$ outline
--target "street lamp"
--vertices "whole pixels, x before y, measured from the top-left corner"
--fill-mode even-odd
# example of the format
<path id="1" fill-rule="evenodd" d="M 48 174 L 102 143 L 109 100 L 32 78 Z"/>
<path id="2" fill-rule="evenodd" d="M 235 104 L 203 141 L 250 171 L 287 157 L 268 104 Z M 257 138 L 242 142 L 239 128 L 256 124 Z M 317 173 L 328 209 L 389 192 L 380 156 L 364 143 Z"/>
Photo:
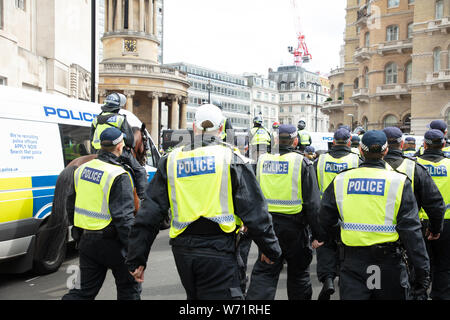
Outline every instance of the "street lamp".
<path id="1" fill-rule="evenodd" d="M 316 99 L 315 104 L 316 109 L 315 122 L 315 132 L 319 131 L 318 130 L 317 126 L 318 122 L 318 107 L 319 109 L 318 102 L 318 91 L 322 86 L 321 84 L 313 82 L 309 82 L 308 80 L 307 84 L 315 87 L 315 95 Z M 310 96 L 308 93 L 308 98 L 310 98 Z"/>
<path id="2" fill-rule="evenodd" d="M 208 79 L 208 83 L 206 87 L 208 91 L 208 104 L 212 103 L 211 102 L 211 95 L 210 93 L 212 88 L 211 83 L 210 79 L 209 81 Z"/>
<path id="3" fill-rule="evenodd" d="M 352 114 L 348 114 L 346 115 L 351 116 L 352 120 L 351 125 L 351 131 L 353 132 L 354 127 L 353 129 L 354 123 L 354 115 Z"/>

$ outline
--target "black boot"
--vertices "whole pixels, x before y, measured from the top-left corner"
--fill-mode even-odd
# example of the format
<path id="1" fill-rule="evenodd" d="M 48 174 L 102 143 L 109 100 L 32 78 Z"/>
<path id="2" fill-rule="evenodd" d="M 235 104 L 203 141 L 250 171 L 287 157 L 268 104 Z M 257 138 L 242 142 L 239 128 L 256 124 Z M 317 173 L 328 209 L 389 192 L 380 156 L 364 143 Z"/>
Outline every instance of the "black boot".
<path id="1" fill-rule="evenodd" d="M 330 297 L 335 291 L 334 283 L 332 278 L 326 278 L 324 282 L 323 281 L 323 286 L 321 292 L 319 293 L 318 300 L 330 300 Z"/>

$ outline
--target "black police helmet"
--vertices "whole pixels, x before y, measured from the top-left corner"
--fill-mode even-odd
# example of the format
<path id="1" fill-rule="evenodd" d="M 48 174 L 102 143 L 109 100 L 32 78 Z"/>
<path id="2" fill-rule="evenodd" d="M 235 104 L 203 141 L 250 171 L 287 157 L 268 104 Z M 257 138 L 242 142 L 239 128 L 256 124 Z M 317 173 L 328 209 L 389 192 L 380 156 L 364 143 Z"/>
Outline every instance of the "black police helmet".
<path id="1" fill-rule="evenodd" d="M 108 112 L 116 112 L 126 105 L 126 98 L 123 94 L 117 93 L 113 93 L 109 95 L 108 95 L 106 99 L 105 100 L 105 104 L 102 106 L 102 110 Z"/>
<path id="2" fill-rule="evenodd" d="M 304 120 L 301 120 L 299 121 L 297 126 L 299 130 L 303 130 L 306 126 L 306 124 Z"/>

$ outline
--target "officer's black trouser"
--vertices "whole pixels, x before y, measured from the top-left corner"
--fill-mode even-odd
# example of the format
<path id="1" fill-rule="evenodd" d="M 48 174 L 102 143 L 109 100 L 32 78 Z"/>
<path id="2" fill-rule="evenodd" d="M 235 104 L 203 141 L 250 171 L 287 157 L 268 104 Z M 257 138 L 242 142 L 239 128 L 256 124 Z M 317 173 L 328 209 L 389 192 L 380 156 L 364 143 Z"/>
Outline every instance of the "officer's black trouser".
<path id="1" fill-rule="evenodd" d="M 450 220 L 446 219 L 444 221 L 444 227 L 439 239 L 430 241 L 426 240 L 430 258 L 431 270 L 432 283 L 430 297 L 434 300 L 450 300 Z"/>
<path id="2" fill-rule="evenodd" d="M 317 276 L 320 282 L 324 282 L 328 277 L 334 280 L 337 275 L 338 271 L 339 255 L 337 244 L 337 240 L 339 231 L 339 228 L 337 228 L 335 233 L 329 236 L 328 238 L 322 246 L 316 249 L 317 266 L 316 266 Z"/>
<path id="3" fill-rule="evenodd" d="M 129 272 L 123 256 L 121 252 L 122 246 L 118 239 L 106 239 L 100 234 L 83 234 L 79 244 L 80 282 L 80 288 L 71 289 L 62 299 L 65 300 L 92 300 L 96 297 L 104 282 L 108 269 L 111 269 L 116 282 L 117 296 L 117 300 L 139 300 L 141 292 L 141 285 L 135 281 Z"/>
<path id="4" fill-rule="evenodd" d="M 178 246 L 172 246 L 172 250 L 179 275 L 187 295 L 187 300 L 243 300 L 243 295 L 240 286 L 240 278 L 238 264 L 236 258 L 236 253 L 227 252 L 223 252 L 210 248 L 197 248 Z"/>
<path id="5" fill-rule="evenodd" d="M 129 150 L 128 151 L 125 147 L 121 156 L 120 161 L 130 166 L 134 173 L 134 183 L 138 197 L 142 199 L 145 193 L 145 188 L 147 184 L 147 173 L 144 167 L 139 164 L 139 163 Z"/>
<path id="6" fill-rule="evenodd" d="M 284 218 L 273 215 L 273 223 L 274 229 L 279 241 L 282 252 L 281 257 L 271 265 L 261 261 L 261 252 L 259 252 L 257 260 L 253 268 L 249 286 L 246 298 L 248 300 L 274 300 L 280 273 L 283 267 L 283 261 L 286 260 L 287 264 L 287 294 L 289 300 L 310 300 L 312 296 L 312 288 L 310 279 L 309 268 L 312 258 L 312 250 L 309 246 L 309 232 L 306 227 L 293 222 L 293 219 Z"/>
<path id="7" fill-rule="evenodd" d="M 407 272 L 407 268 L 401 257 L 400 250 L 392 247 L 384 249 L 378 249 L 373 246 L 371 247 L 344 247 L 339 276 L 340 278 L 339 287 L 341 300 L 405 300 L 409 298 L 410 290 L 409 280 Z"/>

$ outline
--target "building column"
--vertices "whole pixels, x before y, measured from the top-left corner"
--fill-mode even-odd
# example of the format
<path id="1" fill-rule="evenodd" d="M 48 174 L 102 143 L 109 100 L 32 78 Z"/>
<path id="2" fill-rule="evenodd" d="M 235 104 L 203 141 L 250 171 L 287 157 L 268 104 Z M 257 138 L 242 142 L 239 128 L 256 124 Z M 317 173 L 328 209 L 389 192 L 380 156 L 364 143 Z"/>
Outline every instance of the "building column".
<path id="1" fill-rule="evenodd" d="M 169 128 L 173 130 L 178 130 L 179 128 L 179 111 L 178 96 L 172 96 L 168 98 L 171 99 L 171 104 L 169 110 Z"/>
<path id="2" fill-rule="evenodd" d="M 133 90 L 125 90 L 124 93 L 127 98 L 126 107 L 125 105 L 126 110 L 131 111 L 129 112 L 133 113 L 133 96 L 135 95 L 135 91 Z"/>
<path id="3" fill-rule="evenodd" d="M 147 23 L 148 27 L 147 29 L 147 33 L 152 34 L 153 26 L 153 7 L 152 0 L 149 0 L 147 16 Z"/>
<path id="4" fill-rule="evenodd" d="M 155 0 L 153 0 L 153 30 L 152 33 L 153 33 L 156 38 L 157 36 L 157 1 Z M 150 3 L 149 5 L 151 5 Z"/>
<path id="5" fill-rule="evenodd" d="M 128 30 L 135 30 L 134 27 L 134 0 L 129 0 L 128 3 L 129 4 L 128 9 Z"/>
<path id="6" fill-rule="evenodd" d="M 160 94 L 153 92 L 148 95 L 148 97 L 152 99 L 151 108 L 151 112 L 150 129 L 150 133 L 153 140 L 158 146 L 159 142 L 159 127 L 160 123 L 159 114 L 159 102 Z"/>
<path id="7" fill-rule="evenodd" d="M 187 129 L 187 104 L 188 100 L 187 97 L 182 97 L 181 101 L 180 110 L 180 122 L 179 120 L 180 126 L 179 124 L 180 129 Z"/>
<path id="8" fill-rule="evenodd" d="M 99 96 L 99 104 L 103 104 L 105 99 L 106 99 L 107 93 L 108 93 L 107 90 L 101 89 L 100 88 L 98 92 Z"/>
<path id="9" fill-rule="evenodd" d="M 113 0 L 107 0 L 108 4 L 107 9 L 107 29 L 108 32 L 112 32 L 113 30 L 113 9 L 114 11 L 113 4 Z"/>
<path id="10" fill-rule="evenodd" d="M 141 32 L 145 32 L 145 4 L 144 0 L 139 0 L 139 20 L 140 22 L 139 27 L 139 31 Z"/>
<path id="11" fill-rule="evenodd" d="M 116 12 L 116 21 L 115 30 L 118 31 L 122 30 L 123 28 L 123 20 L 122 5 L 122 1 L 117 1 Z"/>

